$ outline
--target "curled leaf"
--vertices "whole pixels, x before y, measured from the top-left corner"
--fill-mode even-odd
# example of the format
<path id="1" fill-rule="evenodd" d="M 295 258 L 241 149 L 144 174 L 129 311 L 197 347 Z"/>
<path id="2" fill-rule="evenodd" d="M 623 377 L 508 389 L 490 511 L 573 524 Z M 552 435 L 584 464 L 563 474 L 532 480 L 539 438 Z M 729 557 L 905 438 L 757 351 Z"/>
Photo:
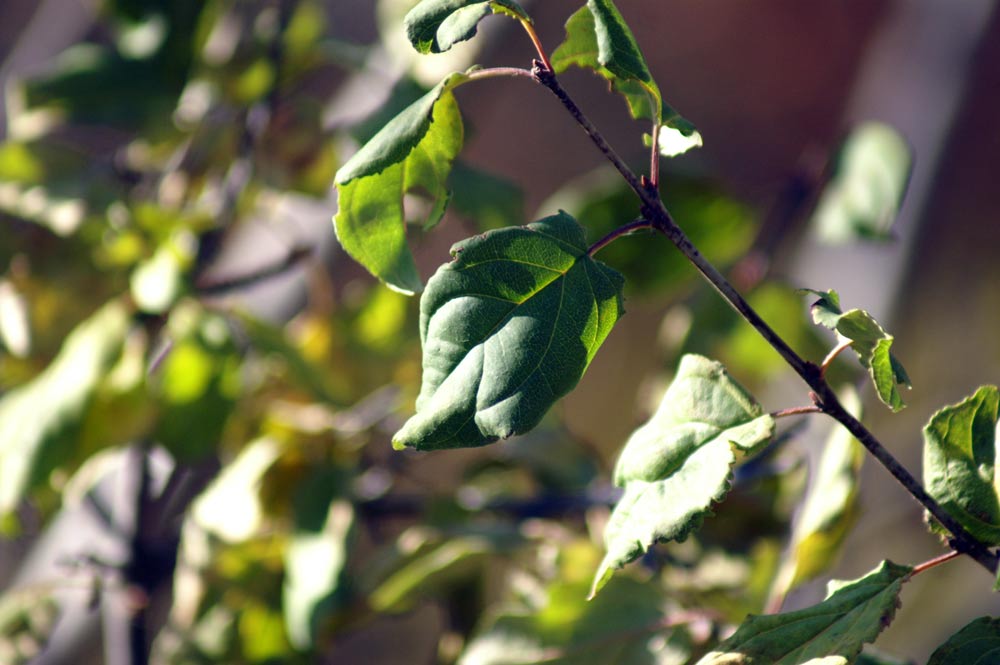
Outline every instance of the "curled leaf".
<path id="1" fill-rule="evenodd" d="M 407 36 L 414 48 L 421 53 L 440 53 L 448 50 L 457 43 L 470 39 L 476 34 L 479 21 L 489 15 L 496 13 L 503 14 L 530 23 L 528 15 L 514 0 L 422 0 L 407 15 L 404 20 Z"/>

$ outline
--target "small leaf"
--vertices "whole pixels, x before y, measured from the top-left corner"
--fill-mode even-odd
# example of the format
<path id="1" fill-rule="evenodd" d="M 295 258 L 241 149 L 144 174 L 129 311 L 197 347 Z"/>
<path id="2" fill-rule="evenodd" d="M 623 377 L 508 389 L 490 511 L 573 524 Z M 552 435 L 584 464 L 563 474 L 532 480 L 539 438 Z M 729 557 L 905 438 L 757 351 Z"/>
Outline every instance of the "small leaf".
<path id="1" fill-rule="evenodd" d="M 794 529 L 790 556 L 778 578 L 782 580 L 783 592 L 790 590 L 800 583 L 814 578 L 834 564 L 844 541 L 858 513 L 858 494 L 859 474 L 864 458 L 864 448 L 845 428 L 836 425 L 829 436 Z M 861 402 L 853 388 L 840 399 L 852 416 L 860 417 Z"/>
<path id="2" fill-rule="evenodd" d="M 522 21 L 530 22 L 528 15 L 514 0 L 422 0 L 406 16 L 404 20 L 407 36 L 415 49 L 422 53 L 440 53 L 448 50 L 457 43 L 470 39 L 476 34 L 478 23 L 486 16 L 494 13 L 503 14 Z"/>
<path id="3" fill-rule="evenodd" d="M 852 131 L 843 144 L 834 176 L 822 195 L 813 218 L 813 223 L 821 239 L 831 243 L 842 243 L 861 238 L 887 238 L 906 191 L 912 167 L 912 152 L 905 140 L 895 129 L 882 123 L 870 122 L 859 126 Z"/>
<path id="4" fill-rule="evenodd" d="M 338 192 L 338 211 L 334 223 L 338 239 L 346 251 L 374 275 L 396 290 L 409 294 L 422 291 L 422 284 L 412 256 L 406 244 L 406 212 L 404 208 L 404 194 L 418 190 L 431 200 L 430 210 L 424 217 L 423 226 L 429 229 L 441 219 L 449 200 L 446 184 L 453 160 L 460 150 L 463 140 L 462 118 L 451 90 L 468 80 L 463 74 L 452 74 L 390 121 L 337 172 L 335 182 Z"/>
<path id="5" fill-rule="evenodd" d="M 750 615 L 732 636 L 699 661 L 697 665 L 797 665 L 815 660 L 825 665 L 837 663 L 844 665 L 854 661 L 865 643 L 872 642 L 893 618 L 899 602 L 898 596 L 902 583 L 906 581 L 912 569 L 885 561 L 876 570 L 857 580 L 849 582 L 831 582 L 827 598 L 821 603 L 798 611 L 781 614 L 760 616 Z"/>
<path id="6" fill-rule="evenodd" d="M 58 460 L 65 459 L 67 448 L 73 447 L 89 401 L 121 352 L 129 326 L 128 312 L 120 302 L 112 301 L 76 327 L 66 339 L 58 355 L 45 370 L 29 382 L 10 390 L 0 398 L 0 516 L 10 513 L 26 491 L 49 475 Z"/>
<path id="7" fill-rule="evenodd" d="M 525 432 L 536 426 L 551 406 L 576 385 L 622 312 L 622 276 L 588 256 L 584 232 L 572 217 L 562 212 L 524 227 L 505 228 L 466 240 L 451 248 L 456 260 L 438 269 L 422 298 L 420 330 L 423 347 L 423 378 L 416 413 L 394 437 L 393 446 L 429 449 L 477 446 Z"/>
<path id="8" fill-rule="evenodd" d="M 566 22 L 566 39 L 550 56 L 555 73 L 560 73 L 573 66 L 589 69 L 611 82 L 612 88 L 624 97 L 633 118 L 650 120 L 660 125 L 658 147 L 660 154 L 667 157 L 678 155 L 702 144 L 702 138 L 693 125 L 663 101 L 661 93 L 651 74 L 637 43 L 627 24 L 611 0 L 589 0 L 586 6 L 574 13 Z M 647 144 L 652 139 L 647 135 Z"/>
<path id="9" fill-rule="evenodd" d="M 992 617 L 981 617 L 971 622 L 951 637 L 932 654 L 927 665 L 958 665 L 981 664 L 1000 662 L 1000 619 Z"/>
<path id="10" fill-rule="evenodd" d="M 773 437 L 774 421 L 747 392 L 732 379 L 720 363 L 695 355 L 686 355 L 681 360 L 677 374 L 664 396 L 656 413 L 629 438 L 616 466 L 614 483 L 625 488 L 625 493 L 615 508 L 605 532 L 606 555 L 595 576 L 592 596 L 608 581 L 615 570 L 638 558 L 655 542 L 684 539 L 709 511 L 711 504 L 722 499 L 728 491 L 736 457 L 754 452 Z"/>
<path id="11" fill-rule="evenodd" d="M 868 370 L 880 400 L 895 412 L 905 407 L 898 386 L 910 387 L 910 380 L 903 366 L 890 352 L 894 337 L 886 332 L 868 312 L 857 308 L 842 313 L 838 293 L 832 290 L 825 292 L 807 289 L 801 291 L 818 295 L 819 299 L 811 305 L 811 314 L 815 323 L 834 330 L 841 341 L 848 342 L 858 355 L 861 365 Z"/>
<path id="12" fill-rule="evenodd" d="M 924 480 L 927 490 L 944 509 L 981 542 L 991 546 L 1000 544 L 1000 480 L 997 476 L 997 456 L 996 435 L 1000 390 L 994 386 L 983 386 L 972 396 L 956 405 L 945 407 L 933 415 L 924 429 L 924 445 L 923 458 Z"/>

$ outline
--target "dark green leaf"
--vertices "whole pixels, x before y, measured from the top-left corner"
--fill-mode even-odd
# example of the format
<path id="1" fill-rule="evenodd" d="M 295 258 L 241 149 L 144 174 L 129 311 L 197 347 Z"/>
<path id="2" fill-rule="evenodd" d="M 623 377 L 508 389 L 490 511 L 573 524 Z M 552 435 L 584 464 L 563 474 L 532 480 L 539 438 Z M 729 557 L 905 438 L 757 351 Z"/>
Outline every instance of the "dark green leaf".
<path id="1" fill-rule="evenodd" d="M 927 665 L 986 665 L 1000 661 L 1000 619 L 991 617 L 982 617 L 973 621 L 952 636 L 933 653 Z"/>
<path id="2" fill-rule="evenodd" d="M 735 634 L 699 661 L 698 665 L 799 665 L 817 658 L 825 665 L 846 665 L 854 661 L 865 643 L 872 642 L 892 620 L 899 602 L 898 597 L 902 583 L 906 581 L 912 569 L 885 561 L 876 570 L 857 580 L 849 582 L 831 582 L 827 599 L 817 605 L 798 611 L 775 615 L 749 616 Z"/>
<path id="3" fill-rule="evenodd" d="M 607 552 L 594 579 L 593 593 L 599 590 L 617 569 L 636 559 L 657 541 L 681 540 L 702 521 L 713 503 L 722 499 L 728 491 L 732 476 L 731 468 L 738 457 L 755 451 L 773 437 L 774 421 L 747 392 L 732 379 L 721 364 L 700 356 L 688 355 L 682 358 L 676 376 L 664 395 L 658 411 L 629 438 L 616 466 L 614 483 L 625 488 L 625 493 L 615 508 L 605 532 Z"/>
<path id="4" fill-rule="evenodd" d="M 924 429 L 924 447 L 923 458 L 924 482 L 928 491 L 944 509 L 981 542 L 991 546 L 1000 544 L 1000 485 L 996 475 L 996 430 L 1000 400 L 1000 390 L 994 386 L 983 386 L 974 395 L 956 405 L 945 407 L 933 415 Z"/>
<path id="5" fill-rule="evenodd" d="M 338 191 L 338 212 L 334 220 L 337 237 L 346 251 L 374 275 L 396 290 L 410 294 L 422 291 L 422 283 L 406 242 L 405 193 L 416 190 L 430 197 L 432 206 L 423 223 L 425 227 L 433 226 L 442 217 L 449 198 L 446 185 L 452 162 L 461 148 L 463 137 L 462 119 L 451 90 L 468 79 L 462 74 L 452 74 L 388 123 L 338 171 L 335 180 Z"/>
<path id="6" fill-rule="evenodd" d="M 472 167 L 460 161 L 456 161 L 449 180 L 449 184 L 454 192 L 450 207 L 453 211 L 473 222 L 479 230 L 483 231 L 522 224 L 525 220 L 523 192 L 517 185 L 510 181 Z"/>
<path id="7" fill-rule="evenodd" d="M 854 129 L 844 142 L 833 179 L 823 193 L 812 220 L 821 238 L 828 242 L 839 243 L 859 238 L 887 238 L 906 191 L 912 167 L 912 152 L 904 138 L 893 128 L 882 123 L 870 122 L 861 125 Z"/>
<path id="8" fill-rule="evenodd" d="M 818 295 L 819 299 L 811 305 L 811 311 L 814 322 L 835 331 L 841 342 L 850 344 L 857 354 L 861 364 L 868 370 L 879 398 L 893 411 L 898 411 L 905 407 L 898 386 L 910 387 L 909 377 L 901 364 L 890 352 L 894 337 L 887 333 L 869 313 L 860 309 L 853 309 L 846 312 L 841 311 L 839 297 L 836 291 L 831 290 L 826 292 L 806 289 L 802 291 Z"/>
<path id="9" fill-rule="evenodd" d="M 478 23 L 486 16 L 495 13 L 504 14 L 523 21 L 530 21 L 526 12 L 513 0 L 423 0 L 407 14 L 404 20 L 407 36 L 415 49 L 422 53 L 440 53 L 448 50 L 457 43 L 471 38 L 476 34 Z"/>
<path id="10" fill-rule="evenodd" d="M 7 392 L 0 400 L 0 516 L 8 514 L 15 508 L 26 491 L 48 476 L 57 463 L 69 455 L 89 401 L 121 352 L 128 329 L 129 319 L 126 309 L 119 301 L 112 301 L 78 326 L 66 339 L 58 355 L 46 369 L 31 381 Z"/>
<path id="11" fill-rule="evenodd" d="M 610 0 L 589 0 L 586 6 L 574 13 L 566 23 L 566 39 L 553 53 L 551 59 L 554 70 L 559 74 L 571 66 L 589 69 L 610 81 L 614 90 L 624 97 L 633 118 L 651 120 L 659 125 L 659 151 L 664 156 L 675 156 L 702 144 L 702 138 L 693 125 L 665 103 L 634 37 L 618 10 Z"/>
<path id="12" fill-rule="evenodd" d="M 556 401 L 575 386 L 622 312 L 622 276 L 588 256 L 583 230 L 569 214 L 561 213 L 523 227 L 501 229 L 460 242 L 451 249 L 456 260 L 439 268 L 422 297 L 420 330 L 423 347 L 423 378 L 416 413 L 394 437 L 393 446 L 426 449 L 478 446 L 531 430 Z"/>

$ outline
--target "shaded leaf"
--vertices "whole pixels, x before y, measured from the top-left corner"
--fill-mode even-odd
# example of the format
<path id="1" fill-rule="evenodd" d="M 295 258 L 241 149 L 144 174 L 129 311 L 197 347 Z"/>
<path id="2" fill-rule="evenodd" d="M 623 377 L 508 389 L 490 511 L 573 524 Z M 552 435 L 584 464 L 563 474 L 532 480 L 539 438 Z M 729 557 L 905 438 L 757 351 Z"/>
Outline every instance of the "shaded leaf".
<path id="1" fill-rule="evenodd" d="M 790 590 L 802 582 L 812 579 L 825 571 L 835 563 L 845 539 L 858 513 L 859 474 L 864 460 L 864 448 L 843 426 L 835 425 L 829 436 L 794 529 L 791 551 L 781 574 L 783 591 Z M 852 415 L 860 418 L 861 402 L 853 389 L 841 397 L 841 401 Z"/>
<path id="2" fill-rule="evenodd" d="M 438 53 L 446 51 L 459 42 L 471 39 L 476 33 L 479 21 L 489 15 L 496 13 L 503 14 L 522 21 L 531 21 L 526 12 L 514 0 L 422 0 L 407 15 L 404 20 L 407 36 L 414 48 L 423 53 Z"/>
<path id="3" fill-rule="evenodd" d="M 6 515 L 15 508 L 26 491 L 47 477 L 57 463 L 63 461 L 73 445 L 89 401 L 121 352 L 129 325 L 128 313 L 122 303 L 113 300 L 77 327 L 66 339 L 58 355 L 44 371 L 29 382 L 7 392 L 0 400 L 0 515 Z"/>
<path id="4" fill-rule="evenodd" d="M 885 561 L 878 568 L 860 579 L 848 582 L 831 582 L 827 598 L 821 603 L 798 611 L 766 616 L 750 615 L 732 636 L 699 661 L 697 665 L 797 665 L 809 662 L 847 665 L 857 657 L 865 643 L 872 642 L 892 620 L 899 603 L 898 596 L 903 582 L 907 581 L 912 568 Z"/>
<path id="5" fill-rule="evenodd" d="M 934 651 L 927 665 L 985 665 L 989 663 L 1000 662 L 1000 619 L 992 617 L 981 617 L 969 623 Z"/>
<path id="6" fill-rule="evenodd" d="M 454 261 L 438 269 L 422 298 L 420 330 L 423 347 L 423 377 L 416 413 L 393 438 L 393 446 L 429 449 L 478 446 L 528 431 L 536 425 L 552 405 L 575 386 L 623 311 L 621 290 L 623 281 L 618 273 L 589 257 L 583 230 L 570 215 L 560 213 L 523 227 L 500 229 L 453 245 Z"/>
<path id="7" fill-rule="evenodd" d="M 997 456 L 996 433 L 1000 392 L 996 386 L 983 386 L 975 394 L 956 405 L 945 407 L 934 414 L 924 429 L 923 472 L 926 489 L 944 509 L 981 542 L 991 546 L 1000 544 L 1000 481 L 997 477 Z"/>
<path id="8" fill-rule="evenodd" d="M 893 411 L 898 411 L 905 407 L 898 386 L 910 387 L 909 377 L 899 361 L 891 354 L 890 350 L 894 337 L 886 332 L 868 312 L 860 309 L 854 309 L 842 312 L 838 293 L 832 290 L 824 292 L 810 289 L 802 290 L 820 297 L 812 304 L 810 310 L 815 323 L 834 330 L 842 342 L 849 343 L 857 354 L 861 365 L 868 370 L 880 400 Z"/>
<path id="9" fill-rule="evenodd" d="M 560 73 L 573 66 L 589 69 L 608 80 L 614 90 L 624 97 L 633 118 L 651 120 L 660 126 L 658 143 L 660 154 L 668 157 L 677 155 L 702 144 L 702 138 L 693 125 L 665 103 L 631 31 L 614 4 L 609 0 L 589 0 L 586 6 L 574 13 L 566 22 L 566 40 L 552 53 L 551 60 L 555 73 Z"/>
<path id="10" fill-rule="evenodd" d="M 821 239 L 833 243 L 843 243 L 859 238 L 887 238 L 906 191 L 912 167 L 912 151 L 902 136 L 891 126 L 875 121 L 856 126 L 843 143 L 833 178 L 822 194 L 813 218 L 813 223 Z"/>
<path id="11" fill-rule="evenodd" d="M 614 571 L 635 560 L 657 541 L 682 540 L 699 524 L 714 502 L 721 500 L 728 491 L 736 457 L 754 452 L 773 437 L 774 421 L 747 392 L 732 379 L 720 363 L 695 355 L 686 355 L 681 360 L 677 374 L 666 392 L 656 413 L 629 438 L 615 468 L 615 483 L 625 488 L 625 493 L 615 508 L 605 532 L 606 555 L 595 576 L 592 594 L 596 593 L 610 578 Z"/>
<path id="12" fill-rule="evenodd" d="M 310 648 L 315 640 L 319 614 L 323 604 L 337 591 L 348 554 L 348 539 L 354 520 L 354 511 L 351 505 L 344 501 L 336 501 L 330 504 L 325 522 L 319 531 L 300 531 L 292 535 L 285 551 L 285 572 L 282 601 L 285 625 L 289 640 L 294 647 L 301 650 Z"/>
<path id="13" fill-rule="evenodd" d="M 406 220 L 403 195 L 415 190 L 429 197 L 432 206 L 422 222 L 427 229 L 439 221 L 448 203 L 446 184 L 453 160 L 461 148 L 463 137 L 462 119 L 451 90 L 468 79 L 462 74 L 452 74 L 390 121 L 337 172 L 335 182 L 338 192 L 338 210 L 334 223 L 338 239 L 346 251 L 374 275 L 396 290 L 410 294 L 422 291 L 422 284 L 411 254 L 406 244 Z"/>
<path id="14" fill-rule="evenodd" d="M 474 223 L 479 230 L 483 231 L 521 224 L 525 222 L 523 190 L 511 181 L 477 169 L 462 162 L 455 162 L 449 181 L 454 193 L 451 203 L 451 209 Z"/>

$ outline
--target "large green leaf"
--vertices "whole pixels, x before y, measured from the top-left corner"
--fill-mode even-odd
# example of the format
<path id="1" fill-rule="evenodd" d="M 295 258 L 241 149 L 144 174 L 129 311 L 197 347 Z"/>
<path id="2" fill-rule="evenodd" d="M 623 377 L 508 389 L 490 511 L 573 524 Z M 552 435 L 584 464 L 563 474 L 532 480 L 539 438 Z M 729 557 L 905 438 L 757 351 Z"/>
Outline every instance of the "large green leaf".
<path id="1" fill-rule="evenodd" d="M 996 435 L 1000 390 L 994 386 L 983 386 L 972 396 L 956 405 L 945 407 L 933 415 L 924 429 L 923 474 L 927 490 L 940 504 L 951 515 L 975 537 L 989 546 L 1000 544 L 1000 480 L 998 476 Z"/>
<path id="2" fill-rule="evenodd" d="M 865 643 L 872 642 L 892 620 L 899 601 L 898 596 L 902 583 L 906 581 L 912 569 L 885 561 L 878 568 L 860 579 L 849 582 L 831 582 L 827 598 L 817 605 L 797 611 L 777 615 L 749 616 L 734 634 L 699 661 L 697 665 L 797 665 L 815 661 L 828 665 L 846 665 L 854 661 Z"/>
<path id="3" fill-rule="evenodd" d="M 404 194 L 418 191 L 430 198 L 431 206 L 423 221 L 424 228 L 429 228 L 438 222 L 444 213 L 449 197 L 446 185 L 452 162 L 460 150 L 463 140 L 463 127 L 460 112 L 451 90 L 468 79 L 457 73 L 449 76 L 389 122 L 336 173 L 335 182 L 338 192 L 338 212 L 334 220 L 338 240 L 347 252 L 374 275 L 396 290 L 410 294 L 422 291 L 422 283 L 406 241 L 406 211 L 404 207 Z"/>
<path id="4" fill-rule="evenodd" d="M 728 491 L 737 455 L 751 454 L 773 437 L 774 421 L 746 391 L 731 378 L 720 363 L 695 355 L 686 355 L 681 360 L 677 374 L 664 395 L 660 407 L 650 420 L 631 435 L 616 465 L 614 482 L 626 490 L 616 506 L 605 532 L 607 552 L 595 576 L 592 594 L 596 592 L 608 581 L 615 570 L 638 558 L 655 542 L 670 540 L 681 540 L 702 521 L 713 503 L 722 499 Z"/>
<path id="5" fill-rule="evenodd" d="M 616 92 L 623 96 L 633 118 L 651 120 L 660 126 L 659 149 L 664 156 L 674 156 L 702 144 L 702 138 L 693 125 L 664 103 L 661 93 L 627 24 L 611 0 L 589 0 L 587 5 L 572 15 L 566 23 L 566 40 L 552 53 L 551 62 L 556 73 L 561 73 L 571 66 L 589 69 L 608 80 Z"/>
<path id="6" fill-rule="evenodd" d="M 860 309 L 841 311 L 839 295 L 833 289 L 825 292 L 805 288 L 805 292 L 816 294 L 820 298 L 812 304 L 811 311 L 814 322 L 835 331 L 842 342 L 850 344 L 857 354 L 861 364 L 868 370 L 880 400 L 895 412 L 905 407 L 898 386 L 910 387 L 909 377 L 901 364 L 890 352 L 894 337 L 887 333 L 869 313 Z"/>
<path id="7" fill-rule="evenodd" d="M 457 43 L 472 38 L 476 33 L 479 21 L 488 15 L 495 13 L 504 14 L 523 21 L 530 21 L 526 12 L 513 0 L 423 0 L 407 14 L 404 20 L 407 36 L 415 49 L 422 53 L 440 53 L 448 50 Z"/>
<path id="8" fill-rule="evenodd" d="M 523 227 L 505 228 L 459 242 L 451 250 L 456 259 L 438 269 L 422 298 L 420 330 L 423 347 L 423 377 L 416 413 L 394 437 L 393 446 L 435 449 L 482 445 L 528 431 L 536 425 L 552 405 L 575 386 L 623 311 L 621 290 L 624 281 L 618 273 L 589 257 L 583 230 L 572 217 L 562 212 Z"/>
<path id="9" fill-rule="evenodd" d="M 1000 619 L 992 617 L 981 617 L 969 623 L 958 632 L 952 636 L 933 653 L 927 665 L 986 665 L 990 663 L 1000 662 Z"/>
<path id="10" fill-rule="evenodd" d="M 912 166 L 912 151 L 902 136 L 893 127 L 877 122 L 869 122 L 856 127 L 846 139 L 842 147 L 833 178 L 822 195 L 813 218 L 813 223 L 820 237 L 826 241 L 834 243 L 846 242 L 858 238 L 886 238 L 895 219 L 907 187 Z"/>
<path id="11" fill-rule="evenodd" d="M 78 326 L 66 339 L 58 355 L 46 369 L 31 381 L 7 392 L 0 400 L 0 516 L 10 513 L 31 486 L 47 477 L 57 463 L 63 461 L 74 442 L 89 401 L 121 352 L 129 326 L 129 317 L 125 307 L 120 301 L 112 301 Z"/>
<path id="12" fill-rule="evenodd" d="M 813 578 L 825 571 L 835 562 L 844 541 L 858 513 L 858 495 L 859 475 L 864 459 L 864 448 L 843 426 L 835 425 L 827 441 L 794 529 L 791 551 L 780 575 L 783 592 Z M 860 417 L 861 404 L 856 392 L 852 390 L 841 397 L 841 401 L 852 415 Z"/>

